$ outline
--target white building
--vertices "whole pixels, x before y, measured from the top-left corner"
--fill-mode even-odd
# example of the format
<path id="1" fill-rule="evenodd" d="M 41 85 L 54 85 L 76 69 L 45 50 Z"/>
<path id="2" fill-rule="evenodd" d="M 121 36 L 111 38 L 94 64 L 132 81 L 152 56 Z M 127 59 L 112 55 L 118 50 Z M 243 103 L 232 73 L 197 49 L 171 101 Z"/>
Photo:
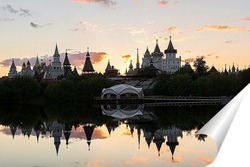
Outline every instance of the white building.
<path id="1" fill-rule="evenodd" d="M 57 79 L 57 77 L 64 74 L 64 71 L 62 67 L 62 63 L 60 61 L 60 54 L 59 54 L 57 45 L 56 44 L 55 52 L 53 56 L 53 60 L 52 65 L 51 74 L 54 79 Z"/>
<path id="2" fill-rule="evenodd" d="M 179 56 L 179 58 L 176 57 L 177 51 L 178 50 L 174 49 L 171 39 L 171 36 L 170 39 L 167 49 L 164 51 L 165 55 L 161 52 L 158 44 L 158 40 L 156 40 L 156 45 L 154 50 L 155 51 L 150 54 L 148 47 L 142 59 L 142 68 L 149 67 L 150 65 L 150 61 L 152 60 L 154 66 L 158 69 L 166 72 L 173 73 L 177 71 L 181 66 L 181 56 Z"/>

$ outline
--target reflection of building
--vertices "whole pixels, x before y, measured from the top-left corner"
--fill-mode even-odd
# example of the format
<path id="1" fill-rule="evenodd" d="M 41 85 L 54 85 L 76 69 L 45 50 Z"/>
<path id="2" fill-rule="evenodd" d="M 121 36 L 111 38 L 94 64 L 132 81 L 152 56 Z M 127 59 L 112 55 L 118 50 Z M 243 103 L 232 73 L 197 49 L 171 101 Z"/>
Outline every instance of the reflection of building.
<path id="1" fill-rule="evenodd" d="M 95 126 L 93 125 L 87 125 L 85 126 L 84 127 L 84 131 L 86 136 L 88 147 L 89 152 L 90 150 L 91 139 L 94 131 Z"/>
<path id="2" fill-rule="evenodd" d="M 59 123 L 56 121 L 54 121 L 52 125 L 52 137 L 54 137 L 54 143 L 56 150 L 57 155 L 58 155 L 59 149 L 61 143 L 62 131 L 63 131 L 65 127 L 64 124 Z"/>
<path id="3" fill-rule="evenodd" d="M 179 146 L 179 143 L 177 137 L 183 137 L 181 129 L 178 128 L 174 126 L 173 126 L 169 128 L 164 131 L 164 132 L 167 137 L 167 141 L 166 143 L 169 147 L 172 154 L 172 160 L 173 158 L 175 149 L 178 144 Z"/>

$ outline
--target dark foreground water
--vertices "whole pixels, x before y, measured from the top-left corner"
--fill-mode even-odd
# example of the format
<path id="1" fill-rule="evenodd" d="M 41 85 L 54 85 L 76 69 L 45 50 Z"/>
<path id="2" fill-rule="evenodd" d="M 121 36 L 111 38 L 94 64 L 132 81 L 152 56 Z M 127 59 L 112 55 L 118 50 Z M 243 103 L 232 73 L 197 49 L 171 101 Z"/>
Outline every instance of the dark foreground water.
<path id="1" fill-rule="evenodd" d="M 217 153 L 217 149 L 215 144 L 212 139 L 206 136 L 196 136 L 195 133 L 200 128 L 222 108 L 222 106 L 162 107 L 148 107 L 145 105 L 107 105 L 95 107 L 91 107 L 87 105 L 82 106 L 66 107 L 53 106 L 55 107 L 33 107 L 31 106 L 7 107 L 0 109 L 0 140 L 1 144 L 0 159 L 0 167 L 99 167 L 122 166 L 177 166 L 185 167 L 189 166 L 200 167 L 206 166 L 213 161 Z"/>

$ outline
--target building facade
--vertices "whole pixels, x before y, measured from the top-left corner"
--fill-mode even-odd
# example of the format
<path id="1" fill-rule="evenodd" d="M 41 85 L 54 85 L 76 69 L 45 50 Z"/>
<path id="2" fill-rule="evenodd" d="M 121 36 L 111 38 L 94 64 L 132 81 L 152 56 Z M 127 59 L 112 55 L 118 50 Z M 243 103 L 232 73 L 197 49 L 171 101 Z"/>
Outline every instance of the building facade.
<path id="1" fill-rule="evenodd" d="M 171 39 L 171 36 L 170 39 L 167 49 L 163 52 L 161 52 L 158 44 L 158 40 L 156 40 L 156 45 L 154 50 L 155 51 L 150 54 L 149 49 L 147 48 L 143 58 L 142 59 L 142 68 L 145 68 L 150 66 L 150 62 L 152 61 L 153 62 L 153 66 L 159 70 L 162 71 L 170 73 L 173 73 L 177 71 L 181 66 L 181 56 L 177 57 L 176 58 L 177 51 L 178 50 L 174 49 Z"/>

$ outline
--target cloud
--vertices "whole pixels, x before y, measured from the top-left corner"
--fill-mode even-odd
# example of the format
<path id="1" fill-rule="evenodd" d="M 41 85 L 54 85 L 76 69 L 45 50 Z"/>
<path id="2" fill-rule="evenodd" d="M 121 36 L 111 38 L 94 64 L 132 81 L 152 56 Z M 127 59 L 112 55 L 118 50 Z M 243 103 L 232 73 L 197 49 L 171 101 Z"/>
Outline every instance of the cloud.
<path id="1" fill-rule="evenodd" d="M 18 10 L 14 9 L 11 5 L 8 4 L 4 6 L 3 5 L 2 9 L 12 14 L 14 14 L 18 13 Z"/>
<path id="2" fill-rule="evenodd" d="M 208 164 L 210 164 L 214 161 L 214 157 L 207 157 L 202 156 L 198 157 L 199 160 Z"/>
<path id="3" fill-rule="evenodd" d="M 130 27 L 126 27 L 122 29 L 126 31 L 127 31 L 131 34 L 139 34 L 146 33 L 145 29 L 144 28 Z"/>
<path id="4" fill-rule="evenodd" d="M 250 21 L 250 17 L 247 17 L 243 19 L 246 21 Z"/>
<path id="5" fill-rule="evenodd" d="M 179 163 L 183 161 L 184 160 L 184 156 L 180 155 L 176 155 L 178 156 L 174 156 L 172 160 L 172 157 L 168 157 L 168 159 L 167 160 L 172 163 Z"/>
<path id="6" fill-rule="evenodd" d="M 168 27 L 168 29 L 167 27 L 165 31 L 171 34 L 179 34 L 182 32 L 176 27 Z"/>
<path id="7" fill-rule="evenodd" d="M 210 31 L 214 31 L 229 32 L 250 32 L 250 28 L 246 27 L 236 27 L 232 26 L 220 25 L 205 25 L 201 27 L 196 29 L 197 32 Z"/>
<path id="8" fill-rule="evenodd" d="M 19 15 L 22 16 L 31 16 L 31 14 L 29 10 L 21 8 L 19 12 Z"/>
<path id="9" fill-rule="evenodd" d="M 84 27 L 80 29 L 87 30 L 98 31 L 102 31 L 99 27 L 101 26 L 97 24 L 96 24 L 86 21 L 83 20 L 79 22 L 80 23 L 76 25 L 81 25 L 79 26 Z M 79 31 L 79 28 L 78 29 Z"/>
<path id="10" fill-rule="evenodd" d="M 125 63 L 133 56 L 129 55 L 124 55 L 120 57 L 123 59 L 124 59 L 124 63 Z"/>
<path id="11" fill-rule="evenodd" d="M 234 42 L 231 40 L 226 40 L 228 41 L 223 41 L 228 44 Z"/>
<path id="12" fill-rule="evenodd" d="M 158 0 L 158 5 L 163 6 L 167 5 L 169 2 L 170 1 L 164 0 L 160 0 L 159 2 Z"/>
<path id="13" fill-rule="evenodd" d="M 197 59 L 193 58 L 186 58 L 188 59 L 183 59 L 182 62 L 186 62 L 190 63 L 195 61 Z"/>
<path id="14" fill-rule="evenodd" d="M 86 56 L 87 53 L 85 52 L 83 53 L 79 52 L 75 52 L 77 53 L 69 54 L 68 53 L 69 60 L 72 66 L 82 67 L 84 64 Z M 89 52 L 92 64 L 97 64 L 103 60 L 103 59 L 107 57 L 107 53 L 103 52 Z"/>
<path id="15" fill-rule="evenodd" d="M 0 18 L 0 22 L 3 21 L 3 22 L 14 21 L 14 19 L 6 17 L 4 18 Z"/>
<path id="16" fill-rule="evenodd" d="M 149 157 L 141 156 L 135 156 L 137 157 L 132 157 L 132 158 L 127 160 L 123 163 L 125 163 L 125 166 L 137 166 L 138 164 L 138 167 L 140 163 L 140 165 L 144 164 L 147 164 L 150 160 L 150 158 Z"/>
<path id="17" fill-rule="evenodd" d="M 110 7 L 116 5 L 116 1 L 112 0 L 73 0 L 76 2 L 91 3 L 98 3 L 107 7 Z"/>
<path id="18" fill-rule="evenodd" d="M 41 25 L 31 22 L 30 25 L 34 28 L 38 28 L 43 27 Z"/>
<path id="19" fill-rule="evenodd" d="M 6 5 L 1 7 L 1 9 L 9 13 L 14 15 L 25 16 L 31 16 L 31 14 L 29 10 L 21 8 L 19 9 L 17 9 L 8 4 Z"/>

